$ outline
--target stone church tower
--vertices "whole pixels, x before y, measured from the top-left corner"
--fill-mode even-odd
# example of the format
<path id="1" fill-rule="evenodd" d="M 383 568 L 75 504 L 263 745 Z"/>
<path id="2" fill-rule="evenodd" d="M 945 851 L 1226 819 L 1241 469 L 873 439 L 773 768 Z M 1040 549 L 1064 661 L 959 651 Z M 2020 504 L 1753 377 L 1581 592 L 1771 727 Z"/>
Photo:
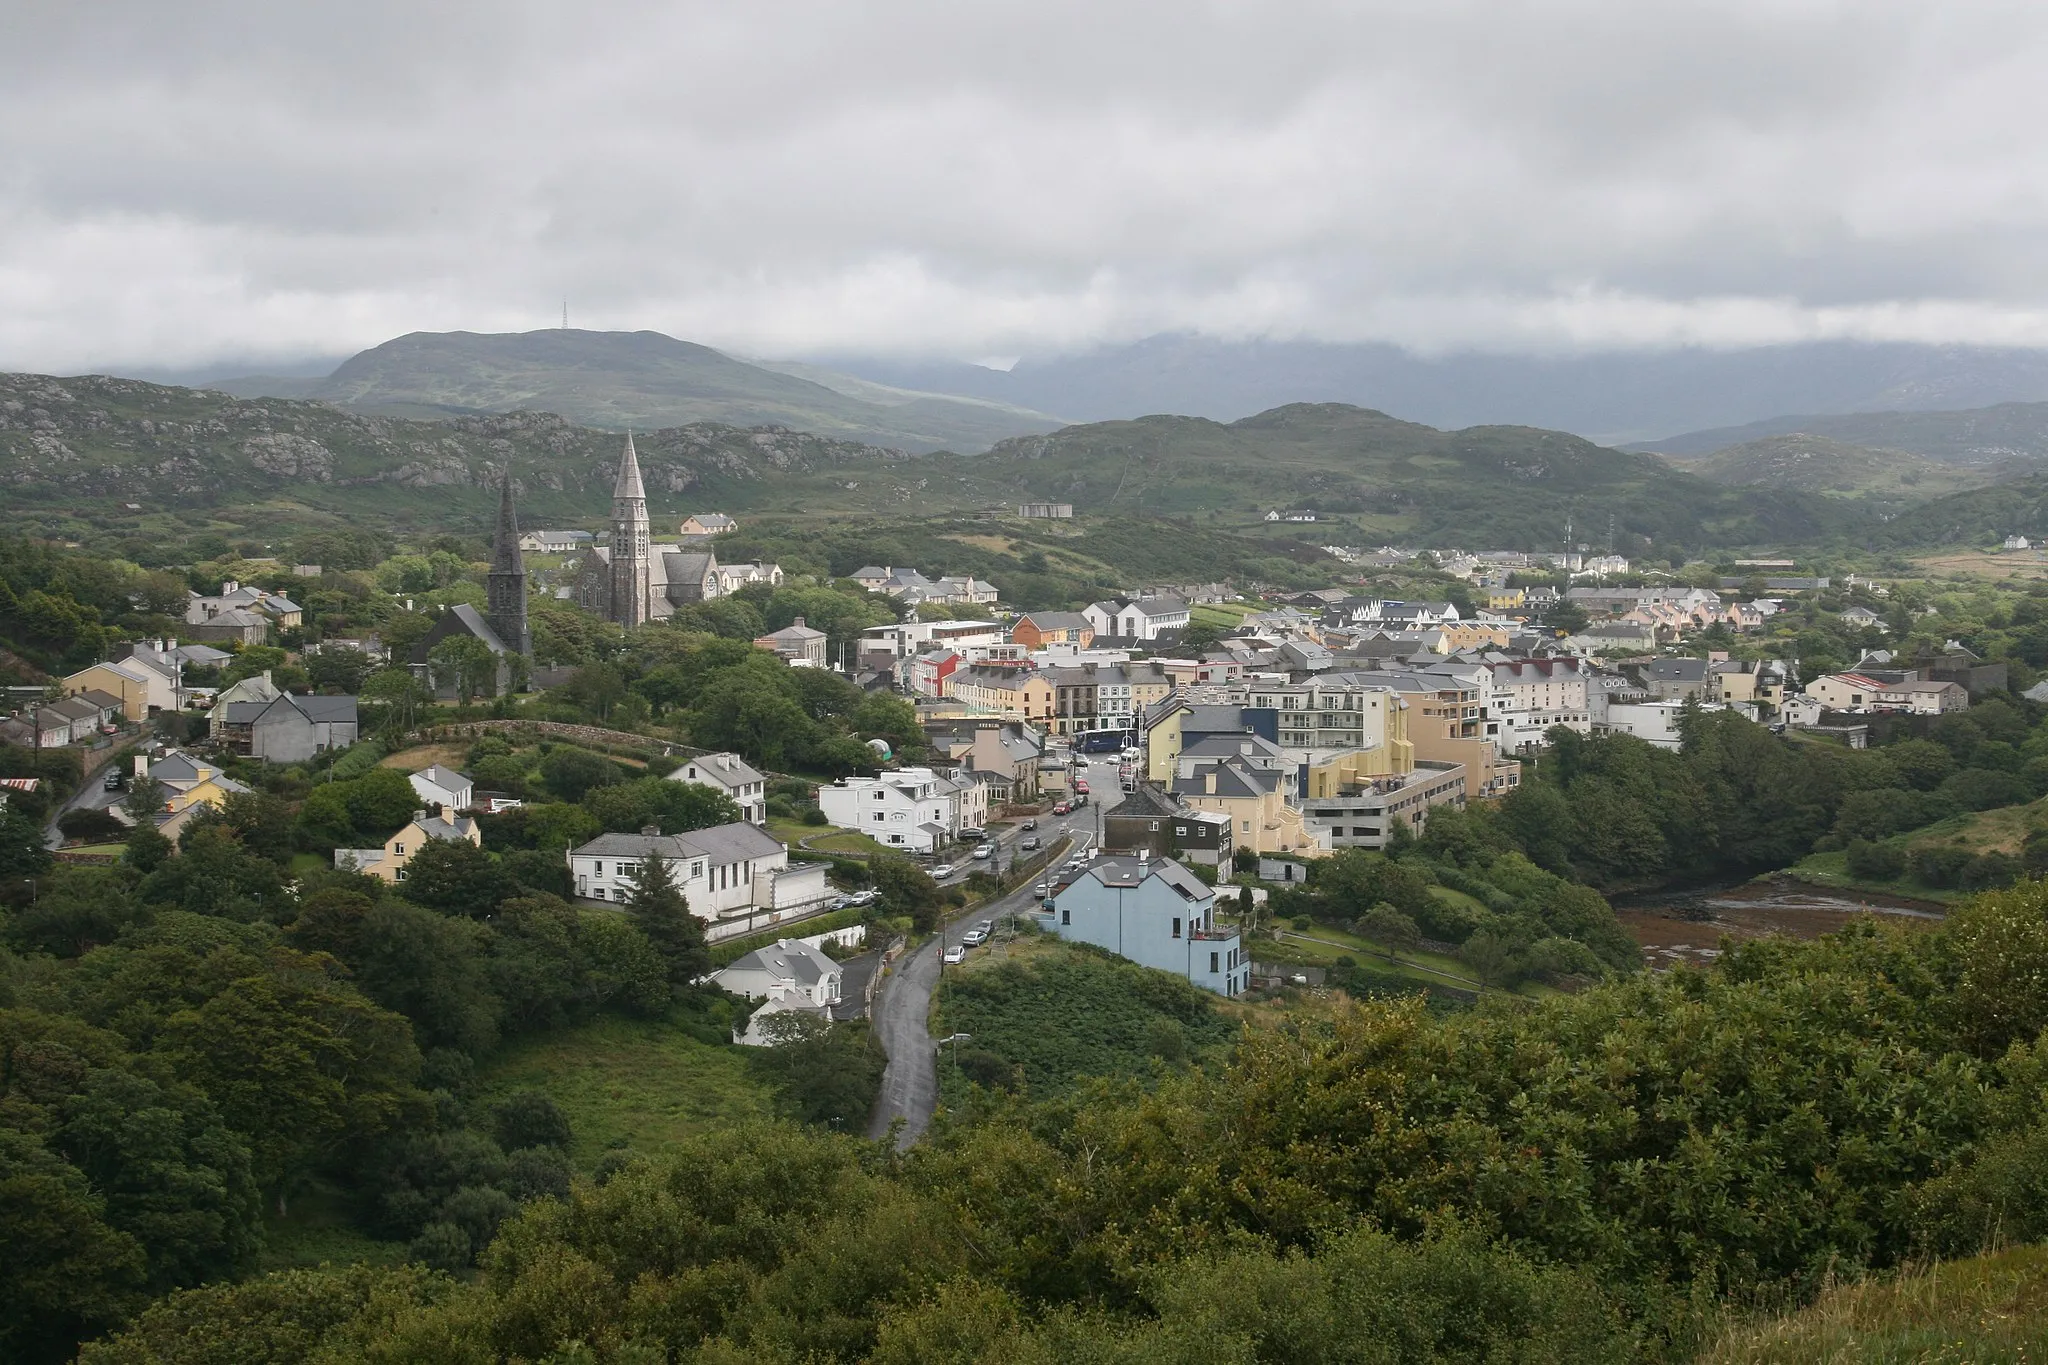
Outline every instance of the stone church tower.
<path id="1" fill-rule="evenodd" d="M 507 649 L 530 658 L 533 652 L 528 616 L 527 583 L 514 504 L 511 469 L 508 463 L 503 478 L 491 567 L 487 576 L 487 620 Z"/>
<path id="2" fill-rule="evenodd" d="M 610 543 L 611 609 L 609 619 L 629 627 L 644 624 L 650 619 L 652 593 L 651 540 L 646 495 L 632 437 L 629 431 L 614 490 Z"/>

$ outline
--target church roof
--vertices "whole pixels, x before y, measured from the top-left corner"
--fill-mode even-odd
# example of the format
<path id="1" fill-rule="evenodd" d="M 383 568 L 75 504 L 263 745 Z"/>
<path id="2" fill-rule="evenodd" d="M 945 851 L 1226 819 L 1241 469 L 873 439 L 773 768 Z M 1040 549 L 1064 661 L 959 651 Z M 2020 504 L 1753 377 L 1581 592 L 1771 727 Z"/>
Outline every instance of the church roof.
<path id="1" fill-rule="evenodd" d="M 632 499 L 645 501 L 646 496 L 633 439 L 630 431 L 626 437 L 624 452 L 613 494 L 614 499 Z"/>

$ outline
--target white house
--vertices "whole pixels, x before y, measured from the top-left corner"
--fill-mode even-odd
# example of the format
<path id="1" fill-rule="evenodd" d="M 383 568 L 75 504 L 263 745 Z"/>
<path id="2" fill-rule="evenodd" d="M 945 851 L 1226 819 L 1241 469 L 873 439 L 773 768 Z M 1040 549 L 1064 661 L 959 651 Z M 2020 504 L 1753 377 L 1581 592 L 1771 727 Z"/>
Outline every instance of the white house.
<path id="1" fill-rule="evenodd" d="M 1161 634 L 1185 629 L 1192 618 L 1188 604 L 1177 597 L 1160 596 L 1136 599 L 1113 599 L 1091 604 L 1081 613 L 1098 635 L 1144 640 L 1157 639 Z"/>
<path id="2" fill-rule="evenodd" d="M 734 753 L 716 753 L 694 758 L 668 775 L 668 780 L 710 787 L 729 797 L 740 809 L 743 819 L 754 825 L 764 825 L 766 820 L 764 776 Z"/>
<path id="3" fill-rule="evenodd" d="M 765 1003 L 751 1017 L 735 1041 L 750 1045 L 765 1045 L 770 1041 L 760 1025 L 777 1014 L 797 1011 L 828 1019 L 830 1008 L 841 1001 L 843 969 L 818 948 L 799 941 L 781 940 L 770 946 L 751 952 L 710 977 L 723 991 Z"/>
<path id="4" fill-rule="evenodd" d="M 782 911 L 806 909 L 825 903 L 832 894 L 826 882 L 826 863 L 790 863 L 787 847 L 752 824 L 736 823 L 675 835 L 606 833 L 567 854 L 576 897 L 587 901 L 625 903 L 643 860 L 655 856 L 670 864 L 670 873 L 695 915 L 709 921 L 743 917 L 762 910 Z"/>
<path id="5" fill-rule="evenodd" d="M 428 810 L 443 807 L 452 811 L 470 810 L 473 798 L 473 783 L 471 777 L 437 764 L 409 776 L 410 785 Z"/>
<path id="6" fill-rule="evenodd" d="M 867 835 L 884 846 L 928 854 L 959 834 L 960 829 L 980 826 L 986 818 L 986 787 L 970 780 L 954 781 L 927 768 L 908 768 L 883 772 L 874 777 L 851 776 L 818 790 L 819 805 L 830 824 Z"/>

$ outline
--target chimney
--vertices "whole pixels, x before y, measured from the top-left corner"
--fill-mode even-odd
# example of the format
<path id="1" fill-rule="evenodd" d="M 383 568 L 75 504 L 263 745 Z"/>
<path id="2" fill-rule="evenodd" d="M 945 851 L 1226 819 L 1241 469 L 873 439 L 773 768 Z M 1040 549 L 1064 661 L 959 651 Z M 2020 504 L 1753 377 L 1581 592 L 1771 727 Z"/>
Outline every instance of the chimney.
<path id="1" fill-rule="evenodd" d="M 793 625 L 794 628 L 806 628 L 806 617 L 799 615 L 794 618 Z"/>
<path id="2" fill-rule="evenodd" d="M 413 820 L 415 823 L 424 822 L 427 817 L 427 811 L 424 809 L 418 809 L 413 812 Z"/>
<path id="3" fill-rule="evenodd" d="M 149 761 L 145 755 L 138 754 L 133 756 L 133 767 L 135 777 L 142 777 L 148 775 Z"/>
<path id="4" fill-rule="evenodd" d="M 1205 794 L 1214 794 L 1216 789 L 1216 770 L 1213 766 L 1205 770 Z"/>

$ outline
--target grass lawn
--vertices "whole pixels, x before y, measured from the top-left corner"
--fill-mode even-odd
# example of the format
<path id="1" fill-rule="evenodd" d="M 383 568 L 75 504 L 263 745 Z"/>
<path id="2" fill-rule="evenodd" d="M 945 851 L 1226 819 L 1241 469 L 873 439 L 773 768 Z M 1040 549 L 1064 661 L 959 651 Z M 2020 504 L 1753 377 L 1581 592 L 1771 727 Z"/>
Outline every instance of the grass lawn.
<path id="1" fill-rule="evenodd" d="M 1239 603 L 1203 603 L 1190 606 L 1190 624 L 1207 624 L 1226 629 L 1235 629 L 1245 617 L 1253 613 L 1257 608 L 1249 604 Z"/>
<path id="2" fill-rule="evenodd" d="M 1850 876 L 1846 867 L 1846 853 L 1839 851 L 1812 854 L 1785 870 L 1784 875 L 1829 889 L 1907 898 L 1949 905 L 1968 894 L 1954 889 L 1927 887 L 1909 877 L 1890 882 L 1862 880 Z"/>
<path id="3" fill-rule="evenodd" d="M 409 773 L 421 771 L 438 763 L 452 769 L 459 768 L 466 759 L 470 747 L 469 743 L 435 743 L 414 746 L 389 755 L 380 760 L 377 766 L 398 769 Z"/>
<path id="4" fill-rule="evenodd" d="M 518 1088 L 538 1088 L 549 1095 L 569 1119 L 575 1131 L 571 1159 L 586 1172 L 608 1148 L 622 1144 L 644 1154 L 655 1154 L 665 1145 L 714 1125 L 771 1114 L 772 1092 L 749 1073 L 743 1048 L 703 1043 L 668 1021 L 604 1017 L 550 1036 L 524 1040 L 505 1049 L 479 1075 L 479 1093 L 489 1103 Z"/>
<path id="5" fill-rule="evenodd" d="M 1904 1365 L 1908 1362 L 1948 1365 L 2037 1362 L 2048 1358 L 2048 1247 L 2032 1245 L 1829 1289 L 1809 1308 L 1773 1320 L 1736 1327 L 1698 1358 L 1703 1365 L 1767 1362 L 1801 1365 L 1854 1361 L 1862 1365 Z"/>
<path id="6" fill-rule="evenodd" d="M 854 831 L 836 830 L 830 825 L 820 826 L 805 825 L 800 821 L 770 817 L 766 827 L 769 834 L 794 849 L 801 848 L 803 839 L 812 838 L 811 851 L 861 855 L 888 851 L 867 836 Z"/>
<path id="7" fill-rule="evenodd" d="M 288 1200 L 288 1216 L 279 1219 L 274 1204 L 267 1209 L 264 1221 L 265 1245 L 258 1262 L 259 1270 L 270 1271 L 316 1266 L 324 1262 L 339 1265 L 361 1262 L 377 1265 L 395 1265 L 405 1260 L 406 1246 L 403 1242 L 385 1242 L 367 1236 L 353 1226 L 349 1202 L 341 1192 L 325 1182 L 318 1182 Z"/>
<path id="8" fill-rule="evenodd" d="M 126 845 L 122 842 L 68 847 L 62 851 L 69 853 L 92 855 L 105 855 L 118 856 L 125 852 Z"/>
<path id="9" fill-rule="evenodd" d="M 332 860 L 313 853 L 300 852 L 293 855 L 289 864 L 289 871 L 295 878 L 318 872 L 333 866 Z"/>

